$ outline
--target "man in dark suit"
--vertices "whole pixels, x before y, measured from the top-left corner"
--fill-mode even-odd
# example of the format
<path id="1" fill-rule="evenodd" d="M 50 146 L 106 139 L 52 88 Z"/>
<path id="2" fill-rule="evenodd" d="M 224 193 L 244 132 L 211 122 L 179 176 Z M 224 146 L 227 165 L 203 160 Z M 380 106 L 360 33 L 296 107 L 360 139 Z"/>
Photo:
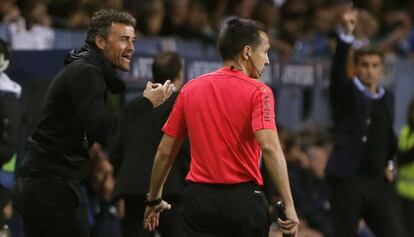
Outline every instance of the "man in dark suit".
<path id="1" fill-rule="evenodd" d="M 122 231 L 124 237 L 133 237 L 154 236 L 154 233 L 146 232 L 141 225 L 145 208 L 146 193 L 149 188 L 149 181 L 155 155 L 163 134 L 161 130 L 171 111 L 179 91 L 183 84 L 183 66 L 181 57 L 177 53 L 169 52 L 165 52 L 155 56 L 152 68 L 154 81 L 159 82 L 164 82 L 169 78 L 176 89 L 167 101 L 161 106 L 155 109 L 138 120 L 127 120 L 123 130 L 111 155 L 115 168 L 116 177 L 115 196 L 124 200 L 125 206 L 125 215 L 122 222 Z M 173 203 L 174 207 L 172 211 L 162 217 L 163 226 L 158 229 L 163 237 L 170 237 L 179 236 L 176 232 L 178 214 L 181 198 L 185 183 L 185 176 L 189 168 L 189 149 L 188 145 L 181 149 L 179 160 L 172 169 L 171 173 L 173 177 L 167 183 L 165 187 L 166 194 L 165 198 Z"/>
<path id="2" fill-rule="evenodd" d="M 396 140 L 393 130 L 394 104 L 392 94 L 378 85 L 383 72 L 383 58 L 381 53 L 372 49 L 356 51 L 354 56 L 355 76 L 350 80 L 347 73 L 347 63 L 350 50 L 354 38 L 353 34 L 355 27 L 358 13 L 356 9 L 350 7 L 342 14 L 342 26 L 344 31 L 340 33 L 336 51 L 333 61 L 330 86 L 331 101 L 334 123 L 334 148 L 326 170 L 330 192 L 330 199 L 333 228 L 333 236 L 356 236 L 359 222 L 362 217 L 377 237 L 398 236 L 405 236 L 403 229 L 396 199 L 393 181 L 393 158 L 395 154 Z"/>

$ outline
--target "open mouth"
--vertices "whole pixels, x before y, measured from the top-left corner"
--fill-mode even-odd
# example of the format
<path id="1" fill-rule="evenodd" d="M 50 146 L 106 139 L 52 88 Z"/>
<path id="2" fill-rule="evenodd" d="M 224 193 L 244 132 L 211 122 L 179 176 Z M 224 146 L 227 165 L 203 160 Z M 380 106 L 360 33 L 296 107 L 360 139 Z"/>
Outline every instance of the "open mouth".
<path id="1" fill-rule="evenodd" d="M 132 55 L 131 53 L 124 53 L 120 56 L 122 56 L 122 60 L 128 63 L 132 62 L 131 61 Z"/>

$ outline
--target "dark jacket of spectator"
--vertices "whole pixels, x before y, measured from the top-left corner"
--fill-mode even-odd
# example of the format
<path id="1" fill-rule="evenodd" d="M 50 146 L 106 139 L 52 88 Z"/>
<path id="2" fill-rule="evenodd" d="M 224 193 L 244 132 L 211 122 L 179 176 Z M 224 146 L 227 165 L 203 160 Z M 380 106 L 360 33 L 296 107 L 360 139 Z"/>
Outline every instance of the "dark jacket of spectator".
<path id="1" fill-rule="evenodd" d="M 132 121 L 127 126 L 123 125 L 128 129 L 123 129 L 121 138 L 117 142 L 111 157 L 115 165 L 116 181 L 115 191 L 114 196 L 145 195 L 149 189 L 149 183 L 153 163 L 157 148 L 161 140 L 163 133 L 161 129 L 168 118 L 178 94 L 174 92 L 169 99 L 160 106 L 144 116 L 138 121 Z M 185 142 L 178 155 L 177 160 L 172 169 L 169 177 L 164 188 L 166 195 L 181 195 L 184 190 L 185 184 L 185 176 L 189 168 L 189 144 Z"/>

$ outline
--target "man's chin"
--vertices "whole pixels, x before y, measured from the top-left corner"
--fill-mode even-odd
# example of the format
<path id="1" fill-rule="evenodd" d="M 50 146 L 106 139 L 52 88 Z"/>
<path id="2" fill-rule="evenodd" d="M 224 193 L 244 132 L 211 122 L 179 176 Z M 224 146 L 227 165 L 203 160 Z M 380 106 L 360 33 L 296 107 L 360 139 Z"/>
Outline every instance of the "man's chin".
<path id="1" fill-rule="evenodd" d="M 365 80 L 361 81 L 362 83 L 363 84 L 368 87 L 372 86 L 373 85 L 375 81 L 370 79 Z"/>
<path id="2" fill-rule="evenodd" d="M 130 65 L 126 66 L 127 65 L 121 65 L 123 66 L 118 66 L 118 69 L 123 71 L 126 72 L 130 71 Z"/>

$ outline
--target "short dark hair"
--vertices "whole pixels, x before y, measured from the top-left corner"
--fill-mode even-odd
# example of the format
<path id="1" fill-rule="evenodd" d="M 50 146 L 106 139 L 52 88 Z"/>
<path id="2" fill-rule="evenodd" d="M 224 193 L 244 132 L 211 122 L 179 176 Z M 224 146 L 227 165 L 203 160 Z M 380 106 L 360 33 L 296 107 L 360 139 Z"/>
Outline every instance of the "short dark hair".
<path id="1" fill-rule="evenodd" d="M 373 48 L 362 48 L 357 50 L 354 53 L 354 58 L 353 56 L 354 64 L 357 65 L 358 65 L 360 58 L 367 55 L 376 55 L 380 57 L 382 63 L 384 60 L 384 56 L 383 52 L 377 49 Z"/>
<path id="2" fill-rule="evenodd" d="M 86 42 L 91 44 L 95 44 L 95 37 L 99 35 L 106 39 L 108 34 L 108 30 L 112 23 L 120 23 L 132 26 L 136 29 L 136 20 L 128 12 L 122 11 L 118 11 L 111 9 L 104 9 L 98 11 L 94 13 L 87 31 Z"/>
<path id="3" fill-rule="evenodd" d="M 168 79 L 172 81 L 173 82 L 178 76 L 183 66 L 182 59 L 178 53 L 167 51 L 169 52 L 164 52 L 160 53 L 154 57 L 154 61 L 152 65 L 152 70 L 154 82 L 163 84 Z"/>
<path id="4" fill-rule="evenodd" d="M 227 60 L 233 58 L 239 54 L 246 45 L 250 45 L 254 50 L 261 42 L 260 31 L 265 32 L 265 26 L 261 23 L 257 21 L 248 19 L 244 19 L 235 17 L 227 21 L 225 25 L 220 32 L 218 39 L 217 44 L 218 49 L 223 60 Z"/>

